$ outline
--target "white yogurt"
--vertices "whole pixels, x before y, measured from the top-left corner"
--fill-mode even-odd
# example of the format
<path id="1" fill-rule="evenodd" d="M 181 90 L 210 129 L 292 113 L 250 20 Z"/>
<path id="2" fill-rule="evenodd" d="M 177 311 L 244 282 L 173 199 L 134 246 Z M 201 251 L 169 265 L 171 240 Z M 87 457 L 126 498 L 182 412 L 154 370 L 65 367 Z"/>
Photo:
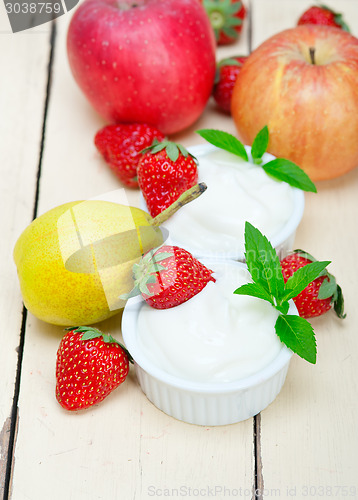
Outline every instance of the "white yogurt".
<path id="1" fill-rule="evenodd" d="M 198 148 L 198 154 L 192 149 L 199 161 L 198 172 L 199 182 L 205 182 L 208 188 L 201 196 L 183 207 L 163 225 L 169 230 L 170 237 L 172 242 L 187 249 L 197 256 L 223 256 L 235 258 L 244 254 L 244 229 L 245 221 L 249 221 L 270 239 L 279 233 L 292 216 L 295 208 L 295 189 L 286 183 L 278 181 L 267 175 L 261 167 L 244 161 L 232 154 L 211 146 Z M 271 160 L 272 156 L 265 153 L 263 157 L 264 162 Z"/>
<path id="2" fill-rule="evenodd" d="M 251 280 L 248 271 L 239 264 L 219 262 L 214 264 L 216 283 L 209 282 L 201 292 L 186 302 L 171 309 L 157 310 L 145 304 L 140 310 L 137 325 L 138 347 L 151 362 L 169 374 L 195 382 L 220 383 L 235 381 L 253 374 L 265 367 L 276 358 L 282 348 L 282 344 L 276 334 L 274 327 L 278 313 L 269 303 L 253 297 L 237 295 L 233 293 L 236 288 Z"/>

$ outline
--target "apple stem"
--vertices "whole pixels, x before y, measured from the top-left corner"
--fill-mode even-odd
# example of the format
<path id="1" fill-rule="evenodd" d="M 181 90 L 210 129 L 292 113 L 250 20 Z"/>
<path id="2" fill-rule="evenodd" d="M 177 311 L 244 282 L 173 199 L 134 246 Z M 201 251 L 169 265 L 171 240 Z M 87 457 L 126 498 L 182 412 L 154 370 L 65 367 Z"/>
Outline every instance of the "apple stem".
<path id="1" fill-rule="evenodd" d="M 155 217 L 150 221 L 151 226 L 158 227 L 162 224 L 178 210 L 183 206 L 188 203 L 192 201 L 198 197 L 207 189 L 207 185 L 204 183 L 198 183 L 191 188 L 184 192 L 178 199 L 162 212 Z"/>
<path id="2" fill-rule="evenodd" d="M 315 49 L 314 47 L 310 47 L 309 49 L 309 53 L 311 62 L 311 64 L 315 65 Z"/>

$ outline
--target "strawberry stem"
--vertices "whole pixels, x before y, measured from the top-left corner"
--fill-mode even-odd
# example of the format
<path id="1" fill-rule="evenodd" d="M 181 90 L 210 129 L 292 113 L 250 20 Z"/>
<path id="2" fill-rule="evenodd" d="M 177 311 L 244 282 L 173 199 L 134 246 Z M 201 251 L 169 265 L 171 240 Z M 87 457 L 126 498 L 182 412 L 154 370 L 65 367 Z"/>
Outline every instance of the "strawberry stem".
<path id="1" fill-rule="evenodd" d="M 198 183 L 191 188 L 184 192 L 178 199 L 162 212 L 155 217 L 150 220 L 150 224 L 154 227 L 158 227 L 164 223 L 168 219 L 183 206 L 188 203 L 199 197 L 207 188 L 206 183 Z"/>

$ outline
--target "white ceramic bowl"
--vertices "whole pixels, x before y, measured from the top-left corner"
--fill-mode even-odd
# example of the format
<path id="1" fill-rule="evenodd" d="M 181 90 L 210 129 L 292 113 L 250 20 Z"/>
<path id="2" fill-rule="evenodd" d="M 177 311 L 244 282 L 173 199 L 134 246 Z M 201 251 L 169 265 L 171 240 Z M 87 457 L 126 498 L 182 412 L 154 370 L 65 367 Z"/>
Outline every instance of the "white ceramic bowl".
<path id="1" fill-rule="evenodd" d="M 138 297 L 129 301 L 125 307 L 122 319 L 122 332 L 125 345 L 133 357 L 136 373 L 141 389 L 155 406 L 172 417 L 188 423 L 206 426 L 215 426 L 236 423 L 249 418 L 257 414 L 273 402 L 283 386 L 292 355 L 292 351 L 283 344 L 276 358 L 266 366 L 254 374 L 236 381 L 226 383 L 205 383 L 191 381 L 171 375 L 153 363 L 142 350 L 138 338 L 137 321 L 139 313 L 145 302 Z M 202 261 L 215 272 L 215 261 Z M 297 310 L 291 300 L 290 312 L 297 315 Z M 245 266 L 241 263 L 226 261 L 227 265 Z"/>
<path id="2" fill-rule="evenodd" d="M 292 188 L 294 208 L 292 214 L 283 226 L 274 234 L 270 235 L 266 234 L 281 258 L 293 249 L 296 231 L 304 212 L 305 199 L 303 190 Z M 195 246 L 190 242 L 179 239 L 173 232 L 173 228 L 168 225 L 169 233 L 168 244 L 175 245 L 184 248 L 189 251 L 195 256 L 199 258 L 222 258 L 242 261 L 245 262 L 243 244 L 241 245 L 242 249 L 228 250 L 223 250 L 221 253 L 216 250 L 208 248 L 204 250 Z M 188 149 L 199 161 L 199 181 L 206 182 L 205 175 L 205 169 L 200 173 L 200 158 L 208 153 L 219 149 L 209 143 L 190 147 Z M 264 153 L 263 162 L 266 163 L 276 158 L 268 153 Z M 141 196 L 140 205 L 143 210 L 148 210 L 142 194 Z M 250 157 L 251 148 L 248 146 L 245 147 Z M 208 190 L 214 187 L 208 184 Z M 212 207 L 211 213 L 215 211 L 215 207 Z M 261 231 L 265 234 L 265 232 L 261 227 Z M 180 210 L 185 210 L 185 207 Z M 251 223 L 252 221 L 248 218 Z M 175 223 L 175 218 L 173 224 Z"/>

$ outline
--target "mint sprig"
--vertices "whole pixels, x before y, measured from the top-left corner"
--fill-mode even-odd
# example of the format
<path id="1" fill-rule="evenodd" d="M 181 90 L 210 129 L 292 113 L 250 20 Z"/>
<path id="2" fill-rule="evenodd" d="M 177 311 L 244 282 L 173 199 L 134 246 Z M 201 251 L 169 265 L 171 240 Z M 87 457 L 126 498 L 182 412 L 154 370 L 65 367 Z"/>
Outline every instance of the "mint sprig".
<path id="1" fill-rule="evenodd" d="M 196 132 L 210 143 L 221 149 L 223 149 L 239 157 L 248 162 L 249 158 L 245 148 L 243 144 L 235 137 L 229 133 L 212 129 L 203 129 Z"/>
<path id="2" fill-rule="evenodd" d="M 263 164 L 262 156 L 267 150 L 269 139 L 269 131 L 267 125 L 260 130 L 255 138 L 251 147 L 251 151 L 252 163 L 259 165 L 264 169 L 267 174 L 278 180 L 283 181 L 292 186 L 308 192 L 317 192 L 316 187 L 304 170 L 292 161 L 282 158 L 278 158 Z M 196 132 L 206 140 L 217 147 L 238 156 L 245 161 L 251 162 L 245 148 L 241 141 L 231 134 L 223 131 L 212 129 L 201 129 Z"/>
<path id="3" fill-rule="evenodd" d="M 279 257 L 269 241 L 261 232 L 250 223 L 245 222 L 245 258 L 253 283 L 244 284 L 234 291 L 234 294 L 254 296 L 267 301 L 280 312 L 275 325 L 275 330 L 280 340 L 301 357 L 311 363 L 316 363 L 316 343 L 313 328 L 307 320 L 297 315 L 288 314 L 289 308 L 289 300 L 293 298 L 322 273 L 330 261 L 315 261 L 298 270 L 284 283 Z"/>

